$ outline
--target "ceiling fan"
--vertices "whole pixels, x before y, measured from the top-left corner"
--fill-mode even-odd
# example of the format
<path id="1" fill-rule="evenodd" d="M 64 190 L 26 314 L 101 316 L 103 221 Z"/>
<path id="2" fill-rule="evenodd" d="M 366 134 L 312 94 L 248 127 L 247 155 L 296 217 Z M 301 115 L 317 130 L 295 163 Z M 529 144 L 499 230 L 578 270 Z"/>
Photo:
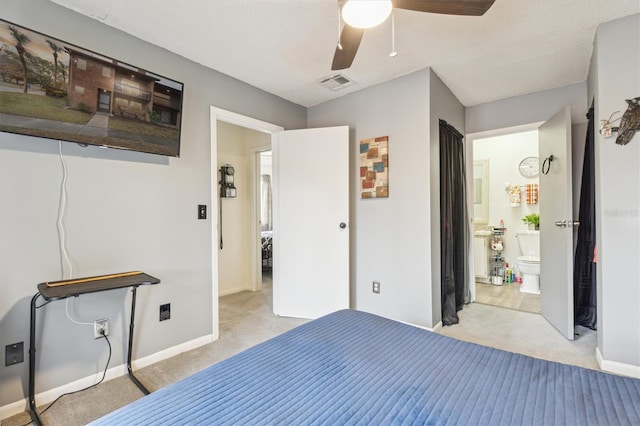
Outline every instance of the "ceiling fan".
<path id="1" fill-rule="evenodd" d="M 338 0 L 342 18 L 345 22 L 333 57 L 332 70 L 340 70 L 349 68 L 354 59 L 366 28 L 370 28 L 384 21 L 390 15 L 392 8 L 423 12 L 456 15 L 481 16 L 491 7 L 495 0 L 375 0 L 371 1 L 353 0 Z M 372 22 L 362 22 L 365 17 L 371 17 Z"/>

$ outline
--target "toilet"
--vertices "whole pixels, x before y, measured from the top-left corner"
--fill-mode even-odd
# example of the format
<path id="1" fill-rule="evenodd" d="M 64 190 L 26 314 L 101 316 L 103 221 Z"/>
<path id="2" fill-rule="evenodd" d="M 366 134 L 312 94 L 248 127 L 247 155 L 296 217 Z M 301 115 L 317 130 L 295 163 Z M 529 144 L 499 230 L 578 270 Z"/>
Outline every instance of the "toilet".
<path id="1" fill-rule="evenodd" d="M 520 289 L 521 292 L 536 294 L 540 294 L 539 276 L 540 274 L 540 242 L 538 230 L 517 230 L 516 235 L 521 255 L 517 257 L 516 262 L 519 270 L 523 277 Z"/>

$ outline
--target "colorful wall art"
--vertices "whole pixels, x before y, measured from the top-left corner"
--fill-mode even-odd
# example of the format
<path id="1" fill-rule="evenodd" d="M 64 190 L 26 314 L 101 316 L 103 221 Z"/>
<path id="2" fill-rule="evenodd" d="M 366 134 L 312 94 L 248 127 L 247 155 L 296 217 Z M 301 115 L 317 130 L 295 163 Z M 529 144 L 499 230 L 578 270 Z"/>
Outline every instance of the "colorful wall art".
<path id="1" fill-rule="evenodd" d="M 376 198 L 387 198 L 389 195 L 389 185 L 388 170 L 389 166 L 388 159 L 388 136 L 360 140 L 360 169 L 361 199 Z"/>

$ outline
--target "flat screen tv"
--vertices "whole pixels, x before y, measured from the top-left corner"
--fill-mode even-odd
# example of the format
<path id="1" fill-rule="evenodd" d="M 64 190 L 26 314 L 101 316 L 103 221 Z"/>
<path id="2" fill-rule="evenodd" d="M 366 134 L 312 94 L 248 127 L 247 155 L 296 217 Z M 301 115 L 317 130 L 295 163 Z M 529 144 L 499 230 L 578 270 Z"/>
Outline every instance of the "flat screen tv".
<path id="1" fill-rule="evenodd" d="M 65 141 L 179 157 L 183 93 L 183 84 L 155 73 L 85 49 L 12 23 L 0 19 L 0 131 Z"/>

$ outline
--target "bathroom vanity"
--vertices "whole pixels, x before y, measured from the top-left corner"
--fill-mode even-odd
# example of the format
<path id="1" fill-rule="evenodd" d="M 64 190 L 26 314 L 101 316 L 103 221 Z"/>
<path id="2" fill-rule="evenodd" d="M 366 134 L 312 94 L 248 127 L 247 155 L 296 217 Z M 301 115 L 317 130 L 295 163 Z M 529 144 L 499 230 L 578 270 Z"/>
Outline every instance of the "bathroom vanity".
<path id="1" fill-rule="evenodd" d="M 490 267 L 489 263 L 490 259 L 490 244 L 492 232 L 488 230 L 476 230 L 474 233 L 474 269 L 475 281 L 478 282 L 488 283 L 490 280 Z"/>

